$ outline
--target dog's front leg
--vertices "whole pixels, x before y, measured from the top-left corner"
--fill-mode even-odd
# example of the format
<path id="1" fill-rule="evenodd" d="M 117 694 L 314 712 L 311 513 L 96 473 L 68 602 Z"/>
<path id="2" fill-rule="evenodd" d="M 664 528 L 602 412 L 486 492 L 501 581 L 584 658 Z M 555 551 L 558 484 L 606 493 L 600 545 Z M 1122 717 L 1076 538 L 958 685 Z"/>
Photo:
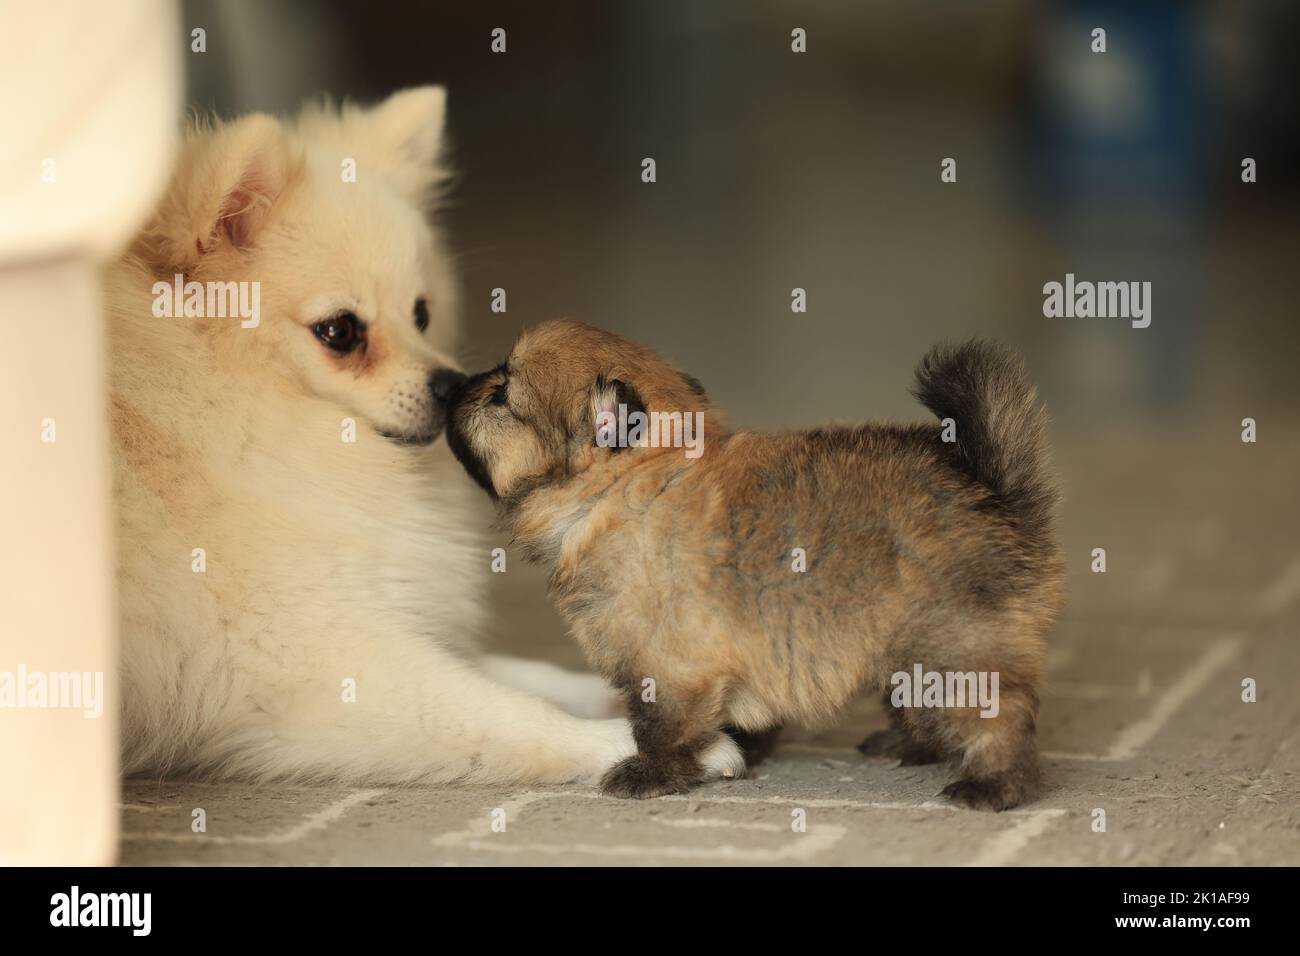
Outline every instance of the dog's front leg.
<path id="1" fill-rule="evenodd" d="M 570 671 L 550 662 L 520 658 L 505 655 L 485 654 L 478 660 L 482 669 L 494 681 L 534 694 L 559 706 L 574 715 L 591 718 L 612 717 L 623 713 L 622 697 L 617 693 L 599 675 Z"/>
<path id="2" fill-rule="evenodd" d="M 369 640 L 352 637 L 345 650 L 297 646 L 293 660 L 277 656 L 276 667 L 258 666 L 239 675 L 242 692 L 230 699 L 221 732 L 201 744 L 197 762 L 238 775 L 321 778 L 346 781 L 524 783 L 596 782 L 608 769 L 635 751 L 630 725 L 623 719 L 591 720 L 576 718 L 539 698 L 492 681 L 471 664 L 427 640 Z"/>

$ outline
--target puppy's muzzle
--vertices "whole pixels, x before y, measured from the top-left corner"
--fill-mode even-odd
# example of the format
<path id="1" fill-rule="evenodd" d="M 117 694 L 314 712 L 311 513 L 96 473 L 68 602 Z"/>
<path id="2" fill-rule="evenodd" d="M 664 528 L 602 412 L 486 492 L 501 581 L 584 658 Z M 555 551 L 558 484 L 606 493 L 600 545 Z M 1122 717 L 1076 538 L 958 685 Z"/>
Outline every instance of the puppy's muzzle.
<path id="1" fill-rule="evenodd" d="M 470 477 L 494 499 L 498 497 L 492 483 L 490 473 L 486 463 L 472 448 L 465 430 L 466 418 L 474 413 L 475 405 L 474 392 L 489 373 L 483 373 L 468 379 L 464 377 L 453 387 L 446 404 L 448 446 Z"/>

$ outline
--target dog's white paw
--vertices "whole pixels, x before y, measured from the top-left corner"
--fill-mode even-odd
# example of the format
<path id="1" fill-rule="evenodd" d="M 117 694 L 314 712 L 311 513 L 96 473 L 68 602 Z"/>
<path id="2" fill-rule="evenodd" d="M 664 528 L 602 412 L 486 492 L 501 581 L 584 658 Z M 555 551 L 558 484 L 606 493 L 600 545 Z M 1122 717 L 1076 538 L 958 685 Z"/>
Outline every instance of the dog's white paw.
<path id="1" fill-rule="evenodd" d="M 597 784 L 610 768 L 636 753 L 637 749 L 630 724 L 625 718 L 583 721 L 592 728 L 595 747 L 592 756 L 592 761 L 584 777 L 589 782 Z"/>
<path id="2" fill-rule="evenodd" d="M 713 743 L 700 753 L 698 759 L 707 777 L 720 777 L 728 779 L 743 778 L 747 769 L 743 753 L 731 736 L 720 732 Z"/>

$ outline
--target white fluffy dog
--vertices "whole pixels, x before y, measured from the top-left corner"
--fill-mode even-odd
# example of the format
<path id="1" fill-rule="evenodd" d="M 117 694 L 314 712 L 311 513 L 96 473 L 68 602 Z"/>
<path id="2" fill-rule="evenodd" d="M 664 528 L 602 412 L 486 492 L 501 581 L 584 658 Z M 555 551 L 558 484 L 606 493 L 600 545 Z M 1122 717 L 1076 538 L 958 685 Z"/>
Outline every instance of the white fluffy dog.
<path id="1" fill-rule="evenodd" d="M 460 377 L 446 353 L 455 333 L 453 283 L 446 255 L 428 217 L 439 183 L 445 92 L 433 87 L 398 92 L 376 108 L 310 109 L 291 124 L 261 114 L 191 132 L 171 184 L 148 226 L 106 276 L 112 336 L 112 410 L 118 511 L 124 770 L 335 780 L 541 782 L 594 779 L 635 750 L 626 720 L 575 717 L 600 713 L 607 696 L 599 681 L 527 665 L 477 659 L 471 641 L 481 624 L 489 548 L 474 532 L 482 517 L 473 489 L 440 443 L 444 393 Z M 560 697 L 572 714 L 522 689 Z"/>

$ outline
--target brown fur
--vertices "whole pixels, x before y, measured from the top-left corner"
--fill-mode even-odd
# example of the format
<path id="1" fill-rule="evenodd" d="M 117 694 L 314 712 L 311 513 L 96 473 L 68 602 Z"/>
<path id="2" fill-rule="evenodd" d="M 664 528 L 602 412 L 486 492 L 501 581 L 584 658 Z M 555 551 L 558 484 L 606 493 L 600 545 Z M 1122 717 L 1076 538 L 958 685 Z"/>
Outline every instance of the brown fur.
<path id="1" fill-rule="evenodd" d="M 725 725 L 754 735 L 785 723 L 818 724 L 834 718 L 860 692 L 888 690 L 891 675 L 920 663 L 927 671 L 998 671 L 1001 712 L 983 719 L 976 708 L 908 708 L 895 712 L 894 754 L 916 762 L 933 757 L 961 759 L 961 778 L 944 792 L 971 806 L 1000 810 L 1033 797 L 1038 781 L 1034 732 L 1045 635 L 1061 606 L 1063 567 L 1050 524 L 1056 493 L 1045 475 L 1044 419 L 1017 359 L 979 343 L 930 354 L 918 374 L 920 395 L 938 413 L 954 405 L 959 442 L 948 445 L 934 425 L 833 426 L 780 434 L 729 431 L 698 385 L 644 347 L 575 322 L 549 322 L 522 335 L 505 366 L 470 379 L 454 402 L 448 439 L 461 461 L 499 501 L 518 542 L 529 556 L 552 567 L 551 592 L 590 663 L 628 694 L 639 753 L 606 776 L 607 791 L 637 797 L 680 791 L 701 775 L 696 759 Z M 651 410 L 705 413 L 704 454 L 692 461 L 678 448 L 601 448 L 594 443 L 593 415 L 616 395 Z M 795 547 L 807 551 L 807 571 L 791 570 Z M 647 678 L 654 680 L 654 701 L 644 700 Z"/>

